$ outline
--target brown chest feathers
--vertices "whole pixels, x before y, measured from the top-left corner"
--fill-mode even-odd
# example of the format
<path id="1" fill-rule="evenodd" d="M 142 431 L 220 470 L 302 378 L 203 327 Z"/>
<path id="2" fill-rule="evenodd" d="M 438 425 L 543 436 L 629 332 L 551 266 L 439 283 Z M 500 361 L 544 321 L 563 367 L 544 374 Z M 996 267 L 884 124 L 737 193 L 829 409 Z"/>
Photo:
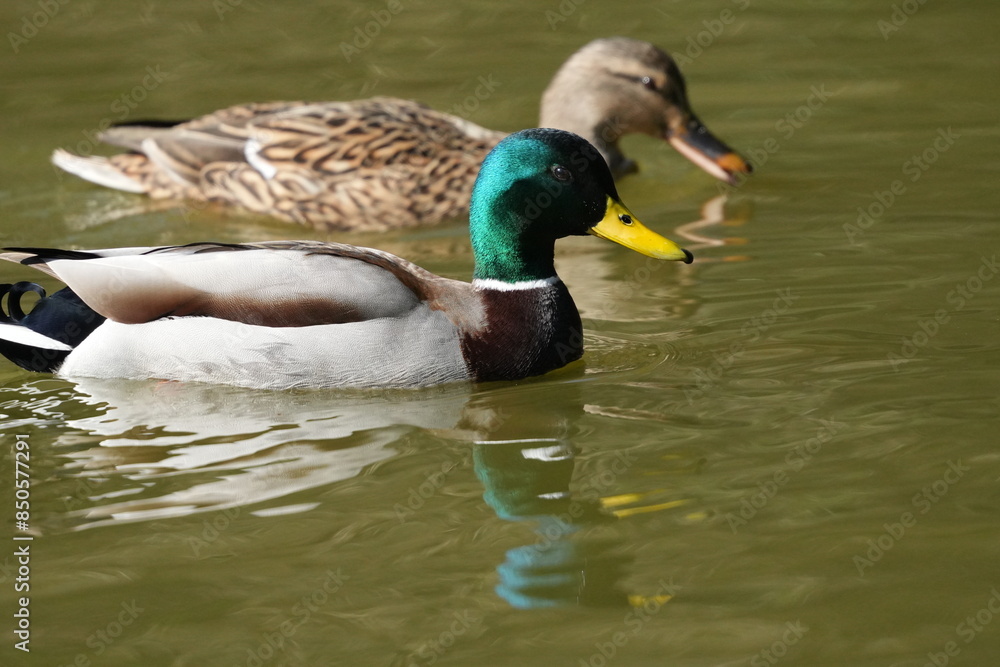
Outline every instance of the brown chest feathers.
<path id="1" fill-rule="evenodd" d="M 486 325 L 477 331 L 466 333 L 462 340 L 462 351 L 475 381 L 509 380 L 542 374 L 561 367 L 580 358 L 583 352 L 582 325 L 578 311 L 565 285 L 559 282 L 554 285 L 538 289 L 509 291 L 482 290 L 486 316 Z"/>

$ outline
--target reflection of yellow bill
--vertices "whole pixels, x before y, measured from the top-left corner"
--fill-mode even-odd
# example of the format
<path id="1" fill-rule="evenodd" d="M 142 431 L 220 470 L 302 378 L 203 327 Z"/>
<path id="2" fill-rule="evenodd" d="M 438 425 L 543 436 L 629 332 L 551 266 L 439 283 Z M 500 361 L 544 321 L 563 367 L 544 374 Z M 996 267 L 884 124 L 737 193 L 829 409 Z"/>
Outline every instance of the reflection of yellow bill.
<path id="1" fill-rule="evenodd" d="M 629 595 L 628 598 L 629 604 L 634 607 L 641 607 L 645 606 L 649 603 L 653 603 L 658 607 L 666 603 L 674 597 L 671 595 L 657 595 L 653 596 Z"/>
<path id="2" fill-rule="evenodd" d="M 589 230 L 591 234 L 614 242 L 623 246 L 654 258 L 689 263 L 693 262 L 693 255 L 688 251 L 681 248 L 675 243 L 652 231 L 638 221 L 621 202 L 609 196 L 605 217 L 596 225 Z"/>
<path id="3" fill-rule="evenodd" d="M 683 499 L 652 505 L 618 509 L 612 509 L 611 513 L 618 518 L 623 518 L 634 515 L 661 511 L 681 506 L 689 503 L 689 500 Z M 609 507 L 602 500 L 602 505 Z"/>

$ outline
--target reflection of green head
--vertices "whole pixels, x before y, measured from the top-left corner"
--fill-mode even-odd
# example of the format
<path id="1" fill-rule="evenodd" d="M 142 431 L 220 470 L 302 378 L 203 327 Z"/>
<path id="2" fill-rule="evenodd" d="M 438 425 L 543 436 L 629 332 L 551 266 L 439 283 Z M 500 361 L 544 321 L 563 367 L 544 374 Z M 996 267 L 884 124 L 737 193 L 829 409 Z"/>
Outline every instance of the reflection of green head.
<path id="1" fill-rule="evenodd" d="M 562 515 L 568 510 L 569 488 L 574 466 L 573 451 L 570 445 L 542 438 L 534 449 L 523 442 L 480 444 L 475 445 L 473 451 L 474 469 L 484 488 L 484 499 L 501 519 L 515 520 L 544 515 Z"/>
<path id="2" fill-rule="evenodd" d="M 541 545 L 535 544 L 507 550 L 505 561 L 497 569 L 500 581 L 494 590 L 515 608 L 541 608 L 572 605 L 597 607 L 606 606 L 625 607 L 629 599 L 618 587 L 633 557 L 620 553 L 616 543 L 576 539 Z"/>
<path id="3" fill-rule="evenodd" d="M 602 606 L 627 604 L 627 598 L 617 587 L 629 558 L 617 553 L 615 543 L 582 539 L 581 527 L 615 519 L 602 512 L 595 499 L 570 497 L 570 486 L 574 465 L 575 448 L 563 439 L 540 438 L 532 441 L 518 440 L 475 445 L 473 449 L 474 470 L 484 486 L 484 498 L 500 518 L 510 520 L 532 520 L 535 524 L 533 537 L 530 544 L 508 550 L 505 561 L 496 569 L 500 579 L 495 592 L 516 608 L 538 608 L 568 605 Z"/>

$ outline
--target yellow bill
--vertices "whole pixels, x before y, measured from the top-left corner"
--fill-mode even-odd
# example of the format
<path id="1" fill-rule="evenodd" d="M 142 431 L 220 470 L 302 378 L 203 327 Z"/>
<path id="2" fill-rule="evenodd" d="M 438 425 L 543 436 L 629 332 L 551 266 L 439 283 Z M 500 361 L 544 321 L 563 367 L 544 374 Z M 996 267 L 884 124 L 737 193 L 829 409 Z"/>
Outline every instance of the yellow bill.
<path id="1" fill-rule="evenodd" d="M 654 258 L 689 263 L 693 261 L 693 255 L 673 242 L 652 231 L 638 221 L 622 203 L 609 196 L 605 217 L 596 225 L 589 230 L 590 234 L 612 241 L 630 249 Z"/>

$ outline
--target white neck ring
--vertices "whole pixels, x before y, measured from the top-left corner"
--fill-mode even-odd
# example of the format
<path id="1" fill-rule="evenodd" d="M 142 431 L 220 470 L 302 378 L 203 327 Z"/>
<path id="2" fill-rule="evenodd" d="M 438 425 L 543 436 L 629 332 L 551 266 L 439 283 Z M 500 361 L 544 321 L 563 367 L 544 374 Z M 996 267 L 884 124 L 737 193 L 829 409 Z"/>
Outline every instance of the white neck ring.
<path id="1" fill-rule="evenodd" d="M 558 276 L 554 275 L 548 278 L 536 280 L 512 282 L 507 282 L 499 280 L 487 278 L 477 278 L 472 281 L 473 288 L 478 290 L 519 291 L 538 289 L 549 287 L 557 284 L 562 281 Z"/>

